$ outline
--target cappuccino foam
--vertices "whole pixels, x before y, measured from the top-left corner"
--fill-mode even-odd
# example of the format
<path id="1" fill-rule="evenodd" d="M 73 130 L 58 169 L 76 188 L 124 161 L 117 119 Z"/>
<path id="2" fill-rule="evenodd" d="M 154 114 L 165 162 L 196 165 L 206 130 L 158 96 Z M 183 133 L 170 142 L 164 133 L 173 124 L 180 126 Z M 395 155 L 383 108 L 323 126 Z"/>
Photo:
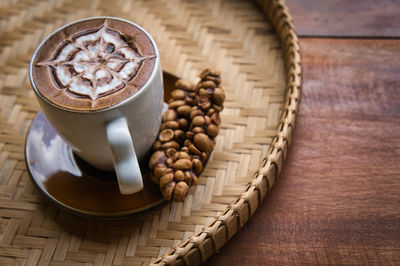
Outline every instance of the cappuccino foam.
<path id="1" fill-rule="evenodd" d="M 33 63 L 33 79 L 39 93 L 49 101 L 63 108 L 81 111 L 96 111 L 112 106 L 128 98 L 140 90 L 149 78 L 153 70 L 156 58 L 155 49 L 151 41 L 143 31 L 131 24 L 124 21 L 108 18 L 96 18 L 75 23 L 64 28 L 47 39 L 38 51 Z"/>

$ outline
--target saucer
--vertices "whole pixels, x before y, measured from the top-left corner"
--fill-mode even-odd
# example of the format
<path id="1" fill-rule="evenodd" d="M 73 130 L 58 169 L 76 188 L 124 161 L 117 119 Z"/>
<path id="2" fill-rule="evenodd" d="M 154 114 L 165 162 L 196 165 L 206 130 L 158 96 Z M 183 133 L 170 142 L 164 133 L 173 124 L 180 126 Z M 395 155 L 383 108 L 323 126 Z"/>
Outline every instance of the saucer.
<path id="1" fill-rule="evenodd" d="M 122 195 L 119 190 L 115 172 L 111 171 L 102 171 L 91 166 L 74 154 L 71 149 L 59 135 L 41 110 L 33 120 L 26 137 L 25 150 L 25 157 L 27 168 L 34 183 L 46 198 L 62 208 L 80 215 L 108 218 L 116 218 L 138 213 L 156 206 L 164 202 L 158 186 L 151 181 L 149 168 L 147 166 L 149 160 L 144 160 L 140 165 L 143 176 L 144 189 L 134 194 Z M 175 82 L 178 78 L 170 73 L 164 72 L 164 97 L 166 102 L 169 98 Z"/>

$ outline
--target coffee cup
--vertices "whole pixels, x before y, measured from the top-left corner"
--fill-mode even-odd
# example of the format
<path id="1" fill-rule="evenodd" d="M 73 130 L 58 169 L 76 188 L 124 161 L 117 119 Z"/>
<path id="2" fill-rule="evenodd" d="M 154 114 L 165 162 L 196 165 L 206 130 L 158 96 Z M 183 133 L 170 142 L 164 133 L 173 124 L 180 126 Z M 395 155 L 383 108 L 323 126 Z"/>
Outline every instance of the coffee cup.
<path id="1" fill-rule="evenodd" d="M 31 59 L 29 73 L 31 83 L 44 114 L 60 135 L 78 156 L 94 167 L 105 170 L 115 170 L 121 194 L 131 194 L 143 189 L 142 177 L 138 162 L 146 157 L 159 132 L 163 102 L 163 84 L 159 53 L 156 44 L 153 39 L 144 29 L 130 21 L 113 17 L 94 17 L 73 22 L 62 27 L 53 32 L 39 44 Z"/>

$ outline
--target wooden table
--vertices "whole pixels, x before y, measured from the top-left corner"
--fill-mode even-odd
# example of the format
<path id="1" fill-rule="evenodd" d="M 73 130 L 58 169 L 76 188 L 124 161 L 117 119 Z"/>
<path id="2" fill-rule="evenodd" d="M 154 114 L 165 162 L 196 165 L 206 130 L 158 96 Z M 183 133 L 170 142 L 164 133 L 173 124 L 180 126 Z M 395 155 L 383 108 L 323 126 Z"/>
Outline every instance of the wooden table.
<path id="1" fill-rule="evenodd" d="M 343 0 L 326 1 L 314 0 L 286 0 L 300 38 L 304 76 L 302 101 L 291 148 L 282 175 L 272 191 L 241 231 L 214 256 L 208 261 L 208 265 L 321 264 L 400 265 L 400 17 L 400 2 L 393 0 L 378 1 L 366 0 L 349 1 Z"/>

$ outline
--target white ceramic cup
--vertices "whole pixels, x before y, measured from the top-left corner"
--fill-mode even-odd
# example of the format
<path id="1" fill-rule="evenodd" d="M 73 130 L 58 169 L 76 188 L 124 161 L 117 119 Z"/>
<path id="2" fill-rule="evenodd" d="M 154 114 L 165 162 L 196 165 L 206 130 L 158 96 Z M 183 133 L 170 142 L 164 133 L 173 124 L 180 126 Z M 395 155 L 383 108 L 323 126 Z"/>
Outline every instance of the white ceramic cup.
<path id="1" fill-rule="evenodd" d="M 73 22 L 58 29 L 41 42 L 32 57 L 29 72 L 31 83 L 44 114 L 60 135 L 70 146 L 77 155 L 93 166 L 105 170 L 115 169 L 121 194 L 130 194 L 143 190 L 143 183 L 138 161 L 142 160 L 149 151 L 158 134 L 161 121 L 161 115 L 163 103 L 163 82 L 159 54 L 156 44 L 151 36 L 141 27 L 131 22 L 117 18 L 110 18 L 127 22 L 142 30 L 151 41 L 154 47 L 156 57 L 154 67 L 149 79 L 139 91 L 116 105 L 97 111 L 86 112 L 67 109 L 60 107 L 49 101 L 39 93 L 33 77 L 33 63 L 39 50 L 51 36 L 72 24 L 86 20 L 100 18 L 96 17 Z"/>

